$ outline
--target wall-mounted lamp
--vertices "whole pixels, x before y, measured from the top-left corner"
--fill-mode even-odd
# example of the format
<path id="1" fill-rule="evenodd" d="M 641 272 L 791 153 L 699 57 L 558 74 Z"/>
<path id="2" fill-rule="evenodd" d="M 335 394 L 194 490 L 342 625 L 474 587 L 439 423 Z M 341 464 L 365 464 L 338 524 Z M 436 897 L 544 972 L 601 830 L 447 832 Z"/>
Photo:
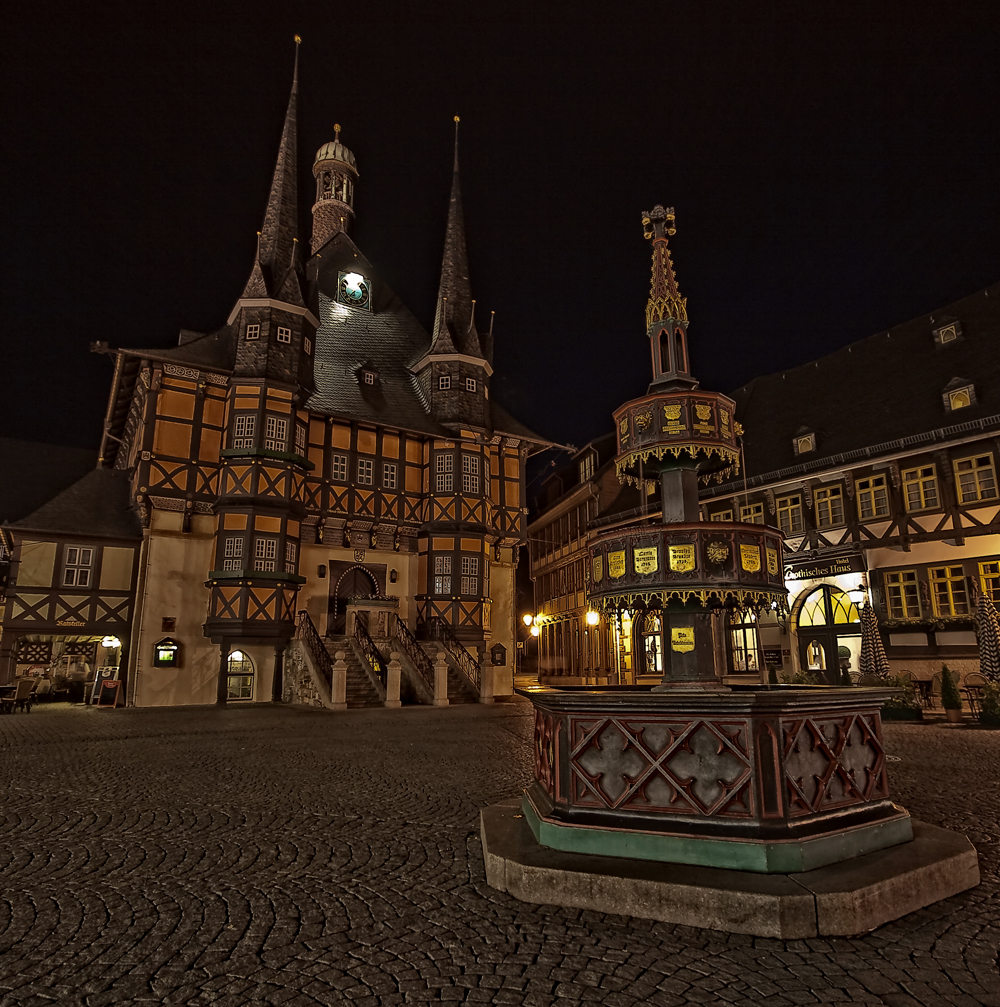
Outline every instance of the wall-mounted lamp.
<path id="1" fill-rule="evenodd" d="M 857 587 L 846 592 L 850 600 L 856 607 L 860 607 L 867 598 L 867 592 L 863 584 L 859 584 Z"/>
<path id="2" fill-rule="evenodd" d="M 397 583 L 398 579 L 398 571 L 395 569 L 391 569 L 389 578 L 391 583 Z"/>
<path id="3" fill-rule="evenodd" d="M 599 613 L 593 610 L 589 610 L 586 615 L 585 620 L 588 626 L 597 626 L 600 621 L 600 617 Z"/>
<path id="4" fill-rule="evenodd" d="M 531 626 L 534 620 L 533 615 L 526 613 L 522 618 L 523 624 L 527 627 Z"/>
<path id="5" fill-rule="evenodd" d="M 317 574 L 319 579 L 325 579 L 327 572 L 327 568 L 325 564 L 319 564 L 317 570 Z"/>

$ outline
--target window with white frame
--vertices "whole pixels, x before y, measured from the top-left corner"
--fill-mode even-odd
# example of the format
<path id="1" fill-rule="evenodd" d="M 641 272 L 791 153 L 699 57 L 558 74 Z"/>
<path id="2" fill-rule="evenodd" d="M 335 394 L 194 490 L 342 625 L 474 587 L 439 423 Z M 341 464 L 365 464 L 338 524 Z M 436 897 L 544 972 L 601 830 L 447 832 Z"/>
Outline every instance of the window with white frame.
<path id="1" fill-rule="evenodd" d="M 65 550 L 64 559 L 63 586 L 89 587 L 92 582 L 93 578 L 92 572 L 94 553 L 92 548 L 73 546 L 67 546 Z"/>
<path id="2" fill-rule="evenodd" d="M 434 556 L 434 594 L 451 595 L 452 556 Z"/>
<path id="3" fill-rule="evenodd" d="M 268 415 L 265 420 L 265 437 L 264 446 L 267 451 L 285 452 L 287 444 L 287 419 Z"/>
<path id="4" fill-rule="evenodd" d="M 392 490 L 396 489 L 397 483 L 397 465 L 394 463 L 383 463 L 383 469 L 382 482 L 383 488 Z"/>
<path id="5" fill-rule="evenodd" d="M 435 465 L 435 493 L 450 493 L 454 491 L 454 456 L 449 453 L 441 453 L 436 456 Z"/>
<path id="6" fill-rule="evenodd" d="M 312 340 L 307 336 L 303 338 L 303 348 L 306 355 L 311 355 L 312 351 Z"/>
<path id="7" fill-rule="evenodd" d="M 255 541 L 255 554 L 254 570 L 264 572 L 275 571 L 275 563 L 277 555 L 277 538 L 270 536 L 258 536 Z"/>
<path id="8" fill-rule="evenodd" d="M 461 595 L 478 595 L 479 591 L 479 557 L 473 556 L 462 556 L 461 561 Z"/>
<path id="9" fill-rule="evenodd" d="M 959 502 L 964 504 L 997 497 L 997 487 L 993 460 L 991 454 L 958 459 L 953 462 L 959 493 Z"/>
<path id="10" fill-rule="evenodd" d="M 776 504 L 778 524 L 779 529 L 787 535 L 800 534 L 803 530 L 803 512 L 801 498 L 799 494 L 776 498 Z"/>
<path id="11" fill-rule="evenodd" d="M 292 329 L 285 327 L 277 327 L 277 341 L 280 343 L 291 343 Z"/>
<path id="12" fill-rule="evenodd" d="M 451 386 L 451 377 L 448 375 L 443 375 L 439 377 L 438 386 L 439 390 L 450 390 Z"/>
<path id="13" fill-rule="evenodd" d="M 885 475 L 876 475 L 865 479 L 856 480 L 856 497 L 859 516 L 861 520 L 868 520 L 874 518 L 889 516 L 889 506 L 886 479 Z"/>
<path id="14" fill-rule="evenodd" d="M 244 540 L 243 536 L 227 536 L 224 541 L 223 570 L 230 571 L 235 571 L 243 568 L 243 550 Z"/>
<path id="15" fill-rule="evenodd" d="M 765 524 L 763 508 L 763 503 L 748 504 L 740 507 L 740 518 L 741 522 L 759 524 Z"/>
<path id="16" fill-rule="evenodd" d="M 234 419 L 234 428 L 233 449 L 252 449 L 254 445 L 255 424 L 256 416 L 252 414 L 237 414 Z"/>
<path id="17" fill-rule="evenodd" d="M 475 393 L 477 389 L 477 380 L 474 378 L 465 378 L 465 387 L 467 392 Z"/>
<path id="18" fill-rule="evenodd" d="M 246 340 L 255 340 L 259 339 L 260 331 L 260 326 L 259 323 L 247 324 L 245 335 Z"/>
<path id="19" fill-rule="evenodd" d="M 902 472 L 902 479 L 907 511 L 912 512 L 921 510 L 937 508 L 939 500 L 936 476 L 936 469 L 934 465 L 930 465 L 908 470 Z"/>
<path id="20" fill-rule="evenodd" d="M 230 653 L 227 663 L 227 697 L 231 700 L 252 700 L 253 696 L 254 670 L 252 660 L 242 651 L 236 650 Z"/>
<path id="21" fill-rule="evenodd" d="M 296 574 L 297 546 L 295 542 L 291 541 L 286 541 L 285 548 L 285 572 L 289 574 Z"/>
<path id="22" fill-rule="evenodd" d="M 373 460 L 369 458 L 359 458 L 357 465 L 357 481 L 359 485 L 373 485 Z"/>
<path id="23" fill-rule="evenodd" d="M 347 455 L 335 453 L 331 459 L 331 466 L 332 480 L 340 482 L 346 482 L 348 470 L 348 459 Z"/>
<path id="24" fill-rule="evenodd" d="M 295 431 L 295 453 L 301 456 L 305 456 L 306 452 L 306 429 L 304 425 L 300 424 L 296 424 Z"/>
<path id="25" fill-rule="evenodd" d="M 816 489 L 814 495 L 814 499 L 817 527 L 821 528 L 844 524 L 844 514 L 842 488 L 838 486 Z"/>
<path id="26" fill-rule="evenodd" d="M 466 453 L 462 453 L 462 485 L 463 493 L 470 494 L 478 494 L 480 491 L 480 460 L 479 456 Z"/>

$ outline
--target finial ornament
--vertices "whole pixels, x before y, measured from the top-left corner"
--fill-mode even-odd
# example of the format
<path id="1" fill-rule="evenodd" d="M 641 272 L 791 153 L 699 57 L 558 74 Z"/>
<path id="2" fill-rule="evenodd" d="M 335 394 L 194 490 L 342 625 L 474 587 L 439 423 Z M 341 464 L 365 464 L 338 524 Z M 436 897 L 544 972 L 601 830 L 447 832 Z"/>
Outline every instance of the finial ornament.
<path id="1" fill-rule="evenodd" d="M 674 209 L 657 204 L 652 211 L 643 211 L 642 218 L 645 238 L 653 243 L 653 257 L 650 296 L 646 309 L 647 329 L 655 323 L 667 318 L 687 322 L 686 300 L 680 294 L 666 237 L 676 234 Z"/>
<path id="2" fill-rule="evenodd" d="M 648 240 L 658 240 L 675 234 L 677 230 L 674 226 L 675 212 L 673 208 L 664 209 L 659 203 L 652 211 L 642 211 L 642 222 L 644 230 L 644 238 Z"/>
<path id="3" fill-rule="evenodd" d="M 339 142 L 339 137 L 341 130 L 340 124 L 334 124 L 335 138 L 335 142 Z"/>
<path id="4" fill-rule="evenodd" d="M 294 36 L 294 40 L 296 45 L 300 45 L 302 40 L 300 36 L 297 34 Z"/>
<path id="5" fill-rule="evenodd" d="M 454 115 L 454 121 L 455 123 L 459 123 L 460 122 L 460 118 L 457 114 L 455 117 Z"/>

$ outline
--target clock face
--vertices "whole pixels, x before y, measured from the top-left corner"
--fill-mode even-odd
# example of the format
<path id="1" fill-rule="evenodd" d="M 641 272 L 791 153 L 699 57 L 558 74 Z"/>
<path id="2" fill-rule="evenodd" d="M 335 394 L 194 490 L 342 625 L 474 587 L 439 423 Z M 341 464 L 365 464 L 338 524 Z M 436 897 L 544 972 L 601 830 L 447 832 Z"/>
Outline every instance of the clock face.
<path id="1" fill-rule="evenodd" d="M 370 288 L 369 281 L 362 275 L 356 272 L 342 272 L 339 277 L 338 290 L 338 302 L 349 306 L 370 308 Z"/>

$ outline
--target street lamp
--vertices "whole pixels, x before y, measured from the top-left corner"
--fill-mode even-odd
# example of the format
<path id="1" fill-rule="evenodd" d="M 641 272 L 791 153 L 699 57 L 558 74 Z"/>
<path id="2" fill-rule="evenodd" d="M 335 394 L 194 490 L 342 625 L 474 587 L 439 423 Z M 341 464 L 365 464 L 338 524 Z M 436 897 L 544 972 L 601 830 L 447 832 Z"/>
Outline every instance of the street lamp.
<path id="1" fill-rule="evenodd" d="M 589 610 L 586 615 L 586 623 L 590 626 L 597 626 L 600 621 L 599 613 L 593 610 Z"/>
<path id="2" fill-rule="evenodd" d="M 531 614 L 525 613 L 522 618 L 523 623 L 526 627 L 530 627 L 534 620 Z"/>

